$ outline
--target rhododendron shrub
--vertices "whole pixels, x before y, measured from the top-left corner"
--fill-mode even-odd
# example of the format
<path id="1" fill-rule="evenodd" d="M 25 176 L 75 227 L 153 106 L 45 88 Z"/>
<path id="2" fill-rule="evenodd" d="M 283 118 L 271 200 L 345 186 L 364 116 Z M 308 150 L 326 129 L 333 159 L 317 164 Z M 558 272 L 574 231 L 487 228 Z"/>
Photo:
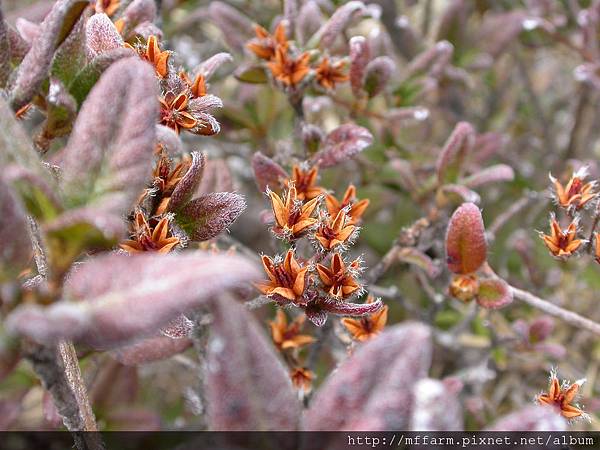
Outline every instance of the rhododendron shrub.
<path id="1" fill-rule="evenodd" d="M 490 431 L 591 430 L 598 407 L 595 354 L 600 321 L 595 295 L 600 259 L 600 214 L 597 107 L 600 85 L 600 1 L 538 2 L 283 1 L 74 0 L 5 2 L 0 7 L 0 429 L 69 430 L 78 448 L 102 448 L 101 435 L 75 432 L 102 430 L 335 431 Z M 272 443 L 276 448 L 299 448 L 293 434 Z M 346 444 L 331 433 L 322 448 L 341 448 Z"/>

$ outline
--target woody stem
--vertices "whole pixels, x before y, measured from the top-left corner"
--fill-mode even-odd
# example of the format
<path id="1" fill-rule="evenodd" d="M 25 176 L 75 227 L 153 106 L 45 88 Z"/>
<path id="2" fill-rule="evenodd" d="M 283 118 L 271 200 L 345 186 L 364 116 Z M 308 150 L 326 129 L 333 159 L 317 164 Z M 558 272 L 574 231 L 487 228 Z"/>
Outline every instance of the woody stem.
<path id="1" fill-rule="evenodd" d="M 26 358 L 31 362 L 35 371 L 45 388 L 51 395 L 57 409 L 63 420 L 65 426 L 73 435 L 76 447 L 80 450 L 99 450 L 104 448 L 99 435 L 95 433 L 80 433 L 97 431 L 96 421 L 89 400 L 85 384 L 83 380 L 74 346 L 71 342 L 62 342 L 55 346 L 46 346 L 31 342 L 28 342 L 24 350 Z"/>
<path id="2" fill-rule="evenodd" d="M 576 327 L 583 328 L 597 335 L 600 335 L 600 324 L 586 318 L 576 313 L 567 310 L 553 304 L 528 292 L 512 286 L 509 286 L 515 299 L 517 299 L 527 304 L 548 314 L 558 318 Z"/>
<path id="3" fill-rule="evenodd" d="M 600 205 L 597 205 L 596 208 L 592 225 L 590 231 L 588 239 L 588 241 L 586 244 L 586 249 L 587 249 L 591 248 L 592 244 L 592 240 L 599 221 L 600 219 Z"/>

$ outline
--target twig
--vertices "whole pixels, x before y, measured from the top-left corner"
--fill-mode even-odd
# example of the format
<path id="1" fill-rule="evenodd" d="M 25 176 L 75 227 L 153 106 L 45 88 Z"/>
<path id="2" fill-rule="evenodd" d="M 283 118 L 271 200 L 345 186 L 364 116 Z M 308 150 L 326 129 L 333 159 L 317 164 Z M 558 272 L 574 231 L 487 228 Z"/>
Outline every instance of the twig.
<path id="1" fill-rule="evenodd" d="M 28 217 L 29 227 L 29 232 L 33 248 L 34 258 L 39 275 L 46 279 L 47 276 L 47 267 L 48 269 L 47 259 L 44 250 L 40 231 L 38 225 L 32 217 Z"/>
<path id="2" fill-rule="evenodd" d="M 594 218 L 591 226 L 589 235 L 588 240 L 586 244 L 586 250 L 590 249 L 592 245 L 592 241 L 599 221 L 600 219 L 600 204 L 597 204 L 595 209 Z"/>
<path id="3" fill-rule="evenodd" d="M 66 428 L 72 432 L 76 446 L 80 450 L 98 450 L 105 449 L 98 433 L 80 433 L 84 432 L 96 432 L 97 428 L 95 418 L 87 394 L 87 390 L 83 381 L 74 347 L 71 342 L 62 342 L 55 346 L 46 346 L 30 342 L 25 347 L 25 355 L 32 364 L 35 371 L 45 388 L 51 395 Z"/>
<path id="4" fill-rule="evenodd" d="M 600 335 L 600 324 L 597 323 L 571 311 L 566 310 L 532 294 L 526 291 L 510 286 L 513 294 L 514 298 L 519 300 L 533 307 L 558 318 L 576 327 L 583 328 L 597 335 Z"/>
<path id="5" fill-rule="evenodd" d="M 206 417 L 205 413 L 206 403 L 204 384 L 205 380 L 205 374 L 206 356 L 208 341 L 208 332 L 210 320 L 210 316 L 206 314 L 202 311 L 198 311 L 193 319 L 194 323 L 194 327 L 191 338 L 198 357 L 197 370 L 198 385 L 197 392 L 197 396 L 200 408 L 199 412 L 200 422 L 199 427 L 204 430 L 207 428 Z"/>
<path id="6" fill-rule="evenodd" d="M 592 94 L 587 86 L 583 85 L 580 89 L 575 114 L 574 124 L 571 131 L 567 148 L 564 157 L 558 160 L 562 162 L 569 159 L 577 157 L 578 152 L 577 151 L 579 145 L 582 140 L 581 135 L 581 130 L 585 127 L 586 123 L 585 117 Z"/>
<path id="7" fill-rule="evenodd" d="M 247 309 L 252 310 L 257 309 L 263 306 L 272 302 L 272 300 L 265 296 L 261 295 L 257 297 L 244 303 L 244 305 Z"/>
<path id="8" fill-rule="evenodd" d="M 398 253 L 400 248 L 397 244 L 393 244 L 393 245 L 383 257 L 369 272 L 365 277 L 366 284 L 372 284 L 376 282 L 391 266 L 397 259 Z"/>
<path id="9" fill-rule="evenodd" d="M 489 241 L 493 241 L 495 238 L 499 230 L 512 218 L 523 210 L 533 201 L 539 199 L 539 193 L 533 191 L 525 192 L 525 197 L 512 204 L 508 209 L 498 216 L 496 218 L 487 231 Z"/>

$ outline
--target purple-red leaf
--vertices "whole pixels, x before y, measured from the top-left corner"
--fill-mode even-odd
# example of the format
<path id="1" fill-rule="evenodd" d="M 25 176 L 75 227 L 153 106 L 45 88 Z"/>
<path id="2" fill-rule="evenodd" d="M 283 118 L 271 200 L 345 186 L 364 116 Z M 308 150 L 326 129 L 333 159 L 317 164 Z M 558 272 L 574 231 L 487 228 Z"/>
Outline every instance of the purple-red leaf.
<path id="1" fill-rule="evenodd" d="M 321 28 L 317 33 L 320 38 L 320 46 L 323 48 L 330 48 L 334 43 L 338 37 L 342 35 L 345 30 L 350 24 L 355 17 L 365 12 L 366 10 L 365 5 L 360 1 L 353 0 L 345 3 L 337 9 L 326 23 Z M 311 41 L 315 38 L 313 37 Z"/>
<path id="2" fill-rule="evenodd" d="M 246 204 L 243 197 L 236 193 L 226 192 L 212 193 L 195 199 L 186 204 L 176 216 L 176 220 L 193 241 L 202 241 L 212 239 L 225 230 L 236 220 L 246 207 Z"/>
<path id="3" fill-rule="evenodd" d="M 395 69 L 395 63 L 389 56 L 379 56 L 368 63 L 365 69 L 363 84 L 364 89 L 370 98 L 374 97 L 384 90 L 392 75 Z"/>
<path id="4" fill-rule="evenodd" d="M 53 186 L 53 180 L 48 171 L 42 164 L 37 152 L 33 148 L 29 136 L 15 118 L 14 114 L 2 96 L 0 96 L 0 128 L 2 131 L 0 134 L 0 167 L 6 168 L 11 164 L 22 167 L 39 177 L 45 180 L 49 185 Z"/>
<path id="5" fill-rule="evenodd" d="M 361 36 L 355 36 L 350 39 L 350 70 L 349 74 L 351 87 L 354 96 L 359 97 L 363 94 L 363 84 L 365 72 L 365 69 L 370 59 L 370 53 L 369 46 L 365 37 Z"/>
<path id="6" fill-rule="evenodd" d="M 22 306 L 13 311 L 7 319 L 7 329 L 45 343 L 68 339 L 82 341 L 98 348 L 110 348 L 129 343 L 137 339 L 156 335 L 160 329 L 177 317 L 196 308 L 226 290 L 238 287 L 242 283 L 256 278 L 259 274 L 254 265 L 242 257 L 227 255 L 213 255 L 198 251 L 181 254 L 110 254 L 91 259 L 69 277 L 64 290 L 64 299 L 48 307 L 33 305 Z"/>
<path id="7" fill-rule="evenodd" d="M 246 42 L 254 36 L 252 24 L 250 20 L 236 9 L 225 2 L 219 1 L 212 1 L 208 8 L 208 13 L 211 19 L 220 29 L 227 44 L 233 49 L 241 53 L 244 49 Z"/>
<path id="8" fill-rule="evenodd" d="M 248 311 L 240 305 L 226 298 L 213 301 L 214 320 L 210 330 L 207 353 L 205 387 L 207 403 L 207 413 L 209 428 L 214 431 L 270 431 L 295 430 L 299 427 L 300 405 L 292 386 L 290 378 L 277 356 L 273 347 L 267 340 Z"/>
<path id="9" fill-rule="evenodd" d="M 172 129 L 163 125 L 156 125 L 156 138 L 157 142 L 166 153 L 171 157 L 180 155 L 183 151 L 183 144 L 180 138 L 176 132 Z"/>
<path id="10" fill-rule="evenodd" d="M 481 306 L 488 309 L 499 309 L 513 302 L 513 295 L 509 285 L 503 280 L 499 278 L 495 278 L 493 279 L 487 279 L 480 281 L 479 289 L 477 297 L 477 303 Z"/>
<path id="11" fill-rule="evenodd" d="M 68 144 L 61 155 L 62 165 L 62 184 L 68 204 L 72 207 L 91 202 L 99 209 L 104 205 L 112 212 L 120 215 L 128 212 L 144 187 L 152 164 L 155 141 L 155 124 L 158 105 L 156 100 L 157 88 L 153 71 L 150 65 L 136 58 L 127 58 L 115 63 L 105 72 L 89 94 L 80 111 Z"/>
<path id="12" fill-rule="evenodd" d="M 501 431 L 505 432 L 510 431 L 565 431 L 567 427 L 565 419 L 551 407 L 538 405 L 531 405 L 520 410 L 502 417 L 496 421 L 493 425 L 485 429 L 485 431 Z"/>
<path id="13" fill-rule="evenodd" d="M 98 55 L 114 49 L 122 47 L 124 42 L 123 39 L 110 19 L 106 14 L 95 14 L 86 22 L 86 48 L 89 58 L 94 58 Z"/>
<path id="14" fill-rule="evenodd" d="M 156 361 L 166 359 L 182 352 L 189 348 L 192 344 L 191 340 L 187 338 L 175 339 L 164 336 L 157 336 L 141 340 L 141 341 L 134 344 L 126 346 L 118 350 L 112 351 L 112 356 L 121 363 L 127 366 L 133 366 Z"/>
<path id="15" fill-rule="evenodd" d="M 313 161 L 321 167 L 331 167 L 346 161 L 350 159 L 372 144 L 373 140 L 373 136 L 366 128 L 352 124 L 344 124 L 330 132 L 326 137 L 321 150 L 313 157 Z"/>
<path id="16" fill-rule="evenodd" d="M 450 219 L 447 230 L 446 239 L 446 244 L 447 264 L 450 271 L 459 274 L 467 274 L 477 271 L 487 259 L 487 246 L 483 221 L 479 208 L 474 203 L 463 203 L 454 213 Z"/>
<path id="17" fill-rule="evenodd" d="M 206 80 L 210 79 L 215 72 L 225 63 L 233 61 L 233 57 L 229 53 L 225 52 L 221 52 L 212 56 L 206 60 L 201 63 L 195 71 L 196 74 L 202 74 Z"/>
<path id="18" fill-rule="evenodd" d="M 253 156 L 251 163 L 254 174 L 254 177 L 260 191 L 261 192 L 265 192 L 268 186 L 271 190 L 276 190 L 281 186 L 283 181 L 289 177 L 285 170 L 278 164 L 270 158 L 257 151 Z"/>
<path id="19" fill-rule="evenodd" d="M 496 182 L 511 181 L 514 179 L 514 171 L 510 166 L 503 164 L 499 164 L 481 170 L 464 179 L 461 183 L 472 189 L 483 185 Z"/>
<path id="20" fill-rule="evenodd" d="M 444 206 L 449 203 L 458 204 L 466 202 L 479 204 L 481 199 L 478 193 L 461 184 L 445 184 L 439 188 L 436 198 L 436 200 L 439 206 Z"/>
<path id="21" fill-rule="evenodd" d="M 8 33 L 8 27 L 4 19 L 2 9 L 0 3 L 0 88 L 4 88 L 9 78 L 12 71 L 11 67 L 10 54 L 10 45 Z"/>
<path id="22" fill-rule="evenodd" d="M 326 299 L 318 303 L 318 305 L 322 310 L 333 314 L 347 316 L 362 316 L 376 312 L 383 307 L 383 302 L 379 299 L 378 299 L 371 303 L 356 303 L 334 300 L 330 300 Z"/>
<path id="23" fill-rule="evenodd" d="M 167 208 L 168 211 L 177 211 L 186 205 L 192 198 L 201 182 L 206 161 L 205 157 L 202 153 L 196 152 L 192 152 L 191 157 L 192 159 L 191 164 L 187 171 L 175 188 L 170 198 Z"/>
<path id="24" fill-rule="evenodd" d="M 395 429 L 400 430 L 408 428 L 413 398 L 412 392 L 415 382 L 426 376 L 430 364 L 432 348 L 430 329 L 424 325 L 417 323 L 407 323 L 389 328 L 377 337 L 360 346 L 353 355 L 343 362 L 318 391 L 305 417 L 305 429 L 311 431 L 334 430 L 353 430 L 370 431 Z"/>
<path id="25" fill-rule="evenodd" d="M 51 10 L 42 23 L 40 33 L 33 42 L 31 48 L 19 66 L 14 84 L 12 89 L 10 102 L 12 107 L 15 111 L 26 105 L 35 95 L 48 75 L 55 51 L 67 37 L 83 12 L 89 4 L 89 0 L 61 0 L 56 2 Z"/>
<path id="26" fill-rule="evenodd" d="M 454 129 L 452 133 L 447 140 L 437 160 L 436 167 L 438 180 L 440 184 L 456 181 L 461 172 L 464 161 L 468 154 L 472 152 L 475 141 L 475 131 L 470 123 L 464 122 L 459 122 Z"/>
<path id="27" fill-rule="evenodd" d="M 27 267 L 32 256 L 32 246 L 28 231 L 29 226 L 27 222 L 25 210 L 10 186 L 1 176 L 0 178 L 0 240 L 2 244 L 0 247 L 0 283 L 16 278 L 23 269 Z"/>
<path id="28" fill-rule="evenodd" d="M 202 179 L 197 191 L 197 194 L 201 196 L 211 193 L 218 192 L 230 192 L 235 190 L 231 172 L 225 160 L 221 159 L 211 159 L 206 161 L 205 167 Z"/>
<path id="29" fill-rule="evenodd" d="M 106 51 L 100 54 L 89 63 L 79 70 L 69 85 L 69 89 L 71 93 L 77 101 L 79 105 L 81 105 L 104 71 L 111 65 L 117 61 L 126 57 L 135 56 L 134 50 L 124 47 Z"/>
<path id="30" fill-rule="evenodd" d="M 125 23 L 126 30 L 130 30 L 145 22 L 153 22 L 156 18 L 157 12 L 155 0 L 133 0 L 125 9 L 121 17 Z"/>

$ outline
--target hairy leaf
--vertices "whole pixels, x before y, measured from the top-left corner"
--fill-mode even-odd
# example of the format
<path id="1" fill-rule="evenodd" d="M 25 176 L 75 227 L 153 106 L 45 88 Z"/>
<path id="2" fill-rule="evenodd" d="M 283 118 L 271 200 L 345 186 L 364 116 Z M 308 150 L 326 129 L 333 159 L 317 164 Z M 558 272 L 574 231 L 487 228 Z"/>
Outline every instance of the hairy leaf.
<path id="1" fill-rule="evenodd" d="M 300 414 L 300 405 L 292 388 L 291 380 L 275 352 L 249 313 L 242 306 L 227 299 L 213 301 L 214 320 L 210 330 L 207 355 L 207 371 L 205 383 L 208 422 L 211 430 L 231 431 L 252 430 L 296 430 L 299 424 Z"/>
<path id="2" fill-rule="evenodd" d="M 179 212 L 176 216 L 176 220 L 193 241 L 202 241 L 211 239 L 227 229 L 239 216 L 246 207 L 245 201 L 239 194 L 227 192 L 222 192 L 218 193 L 211 193 L 195 199 L 186 204 Z"/>
<path id="3" fill-rule="evenodd" d="M 331 167 L 346 161 L 353 157 L 373 143 L 373 136 L 366 128 L 352 124 L 344 124 L 330 132 L 326 137 L 321 150 L 313 157 L 313 161 L 323 167 Z"/>
<path id="4" fill-rule="evenodd" d="M 474 272 L 487 260 L 487 246 L 483 221 L 479 208 L 474 203 L 464 203 L 455 211 L 450 220 L 448 225 L 446 237 L 446 244 L 447 264 L 450 271 L 459 274 L 466 274 Z"/>
<path id="5" fill-rule="evenodd" d="M 105 70 L 111 65 L 117 61 L 127 57 L 136 55 L 133 50 L 126 48 L 119 48 L 107 51 L 99 55 L 89 63 L 79 70 L 72 81 L 69 85 L 69 90 L 80 106 Z"/>
<path id="6" fill-rule="evenodd" d="M 28 232 L 28 225 L 24 209 L 10 186 L 4 178 L 0 178 L 0 240 L 2 244 L 0 247 L 0 283 L 10 280 L 15 279 L 22 270 L 27 267 L 32 256 L 32 247 Z"/>
<path id="7" fill-rule="evenodd" d="M 53 8 L 43 21 L 40 34 L 34 41 L 29 51 L 19 67 L 11 93 L 10 102 L 13 109 L 17 110 L 26 105 L 35 95 L 48 75 L 55 51 L 65 40 L 79 19 L 84 10 L 90 3 L 86 0 L 60 0 L 54 4 Z"/>
<path id="8" fill-rule="evenodd" d="M 464 179 L 461 183 L 470 188 L 475 188 L 484 185 L 496 182 L 511 181 L 514 179 L 514 171 L 510 166 L 503 164 L 499 164 L 481 170 Z"/>
<path id="9" fill-rule="evenodd" d="M 191 156 L 192 160 L 191 164 L 187 171 L 175 188 L 170 198 L 167 208 L 168 211 L 177 211 L 186 205 L 191 199 L 196 192 L 201 181 L 205 165 L 206 159 L 202 153 L 196 152 L 192 152 Z"/>
<path id="10" fill-rule="evenodd" d="M 198 251 L 181 254 L 162 255 L 157 253 L 128 255 L 122 254 L 111 254 L 93 258 L 75 271 L 69 278 L 65 287 L 63 300 L 48 307 L 33 305 L 20 306 L 7 317 L 7 327 L 10 331 L 28 336 L 41 342 L 56 342 L 63 339 L 82 341 L 97 348 L 112 348 L 129 343 L 137 339 L 155 336 L 159 330 L 181 314 L 191 311 L 224 291 L 231 289 L 258 276 L 258 271 L 249 261 L 239 256 L 213 255 Z"/>
<path id="11" fill-rule="evenodd" d="M 383 91 L 392 76 L 395 69 L 395 65 L 392 59 L 387 56 L 380 56 L 369 62 L 365 68 L 363 87 L 370 98 L 374 97 Z"/>
<path id="12" fill-rule="evenodd" d="M 86 49 L 89 58 L 93 58 L 107 51 L 123 47 L 124 42 L 121 36 L 110 19 L 106 14 L 95 14 L 86 22 Z"/>
<path id="13" fill-rule="evenodd" d="M 456 181 L 462 170 L 464 161 L 467 155 L 472 152 L 475 140 L 475 132 L 472 126 L 466 122 L 459 122 L 446 142 L 437 160 L 436 165 L 437 174 L 439 183 L 447 183 Z"/>
<path id="14" fill-rule="evenodd" d="M 104 207 L 117 214 L 125 214 L 131 207 L 144 186 L 151 169 L 155 140 L 155 122 L 157 114 L 157 90 L 154 73 L 149 65 L 136 58 L 128 58 L 117 62 L 106 71 L 90 93 L 79 114 L 67 146 L 61 155 L 63 171 L 62 184 L 68 205 L 74 207 L 87 203 L 100 209 Z"/>
<path id="15" fill-rule="evenodd" d="M 365 69 L 370 59 L 370 55 L 369 46 L 365 37 L 361 36 L 355 36 L 350 39 L 350 70 L 349 74 L 352 91 L 356 97 L 360 97 L 363 92 L 363 84 L 365 73 Z"/>
<path id="16" fill-rule="evenodd" d="M 512 291 L 506 282 L 498 277 L 493 279 L 487 279 L 480 282 L 477 298 L 477 303 L 484 308 L 493 309 L 499 309 L 513 302 L 513 297 Z"/>
<path id="17" fill-rule="evenodd" d="M 206 60 L 201 63 L 195 71 L 196 74 L 202 74 L 207 80 L 211 78 L 214 73 L 224 64 L 233 61 L 233 57 L 229 53 L 225 52 L 221 52 L 212 56 Z"/>
<path id="18" fill-rule="evenodd" d="M 192 344 L 191 340 L 186 338 L 180 339 L 174 339 L 164 336 L 157 336 L 142 340 L 139 342 L 111 352 L 113 357 L 126 366 L 133 366 L 166 359 L 182 352 L 189 348 Z"/>
<path id="19" fill-rule="evenodd" d="M 1 1 L 0 3 L 0 89 L 5 87 L 12 71 L 10 57 L 10 45 L 8 33 L 8 26 L 4 19 Z"/>
<path id="20" fill-rule="evenodd" d="M 64 85 L 59 79 L 51 78 L 50 80 L 49 91 L 46 99 L 47 107 L 47 117 L 45 127 L 45 137 L 50 138 L 59 137 L 68 133 L 71 129 L 72 123 L 77 111 L 77 103 L 67 90 Z"/>
<path id="21" fill-rule="evenodd" d="M 235 70 L 234 75 L 236 79 L 242 82 L 254 84 L 262 84 L 267 83 L 269 79 L 266 71 L 264 67 L 260 65 L 241 65 Z"/>
<path id="22" fill-rule="evenodd" d="M 512 431 L 565 431 L 567 428 L 565 419 L 552 408 L 547 406 L 531 405 L 520 410 L 504 416 L 497 420 L 492 426 L 485 429 L 484 431 L 501 431 L 505 432 Z"/>
<path id="23" fill-rule="evenodd" d="M 330 48 L 341 34 L 342 35 L 345 30 L 350 24 L 354 18 L 360 15 L 366 11 L 364 3 L 360 1 L 353 0 L 343 4 L 336 10 L 330 18 L 311 39 L 307 47 L 311 47 L 317 35 L 318 37 L 321 48 Z"/>
<path id="24" fill-rule="evenodd" d="M 251 163 L 255 180 L 260 192 L 264 192 L 268 187 L 274 190 L 278 189 L 282 182 L 289 177 L 285 170 L 278 164 L 270 158 L 257 151 L 253 156 Z"/>
<path id="25" fill-rule="evenodd" d="M 315 396 L 305 418 L 305 429 L 317 431 L 324 430 L 372 430 L 404 429 L 408 427 L 412 402 L 412 391 L 415 382 L 426 375 L 430 364 L 432 348 L 430 330 L 424 325 L 417 323 L 406 323 L 389 328 L 377 337 L 360 346 L 325 382 Z"/>
<path id="26" fill-rule="evenodd" d="M 252 24 L 249 19 L 235 8 L 225 2 L 217 1 L 212 1 L 208 8 L 208 13 L 211 19 L 220 29 L 223 35 L 225 41 L 229 47 L 238 52 L 243 52 L 246 42 L 254 36 Z"/>

